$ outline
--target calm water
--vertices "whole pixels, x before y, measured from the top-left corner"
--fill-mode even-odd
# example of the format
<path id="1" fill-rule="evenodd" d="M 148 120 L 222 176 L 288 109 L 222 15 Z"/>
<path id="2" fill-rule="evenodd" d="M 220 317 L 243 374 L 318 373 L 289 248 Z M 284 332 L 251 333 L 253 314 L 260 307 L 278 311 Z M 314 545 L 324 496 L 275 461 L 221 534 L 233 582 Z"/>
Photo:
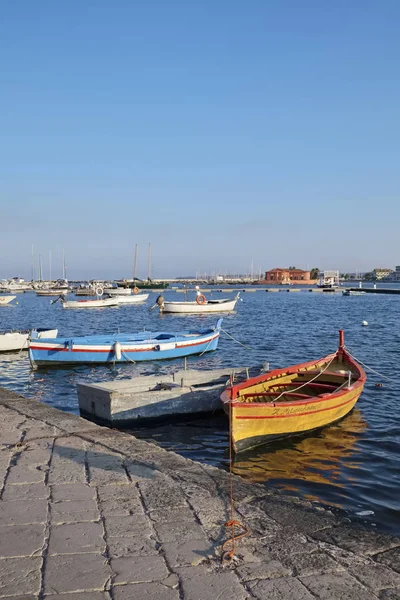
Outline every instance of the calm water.
<path id="1" fill-rule="evenodd" d="M 400 296 L 368 295 L 357 297 L 306 292 L 289 293 L 285 290 L 279 293 L 256 292 L 243 294 L 236 314 L 225 316 L 223 326 L 229 333 L 253 350 L 246 349 L 222 334 L 217 352 L 189 359 L 189 365 L 199 368 L 210 368 L 258 365 L 267 361 L 275 368 L 323 356 L 337 349 L 337 329 L 345 329 L 347 346 L 357 358 L 394 380 L 390 382 L 367 371 L 368 379 L 356 409 L 339 424 L 305 437 L 262 447 L 239 456 L 235 463 L 235 471 L 248 481 L 256 481 L 313 500 L 343 509 L 353 518 L 367 521 L 385 530 L 400 534 L 400 415 L 399 404 Z M 202 327 L 216 322 L 216 317 L 159 315 L 157 311 L 147 312 L 158 294 L 151 294 L 147 305 L 80 311 L 64 310 L 59 303 L 50 306 L 50 300 L 30 293 L 17 296 L 18 306 L 0 307 L 0 329 L 22 329 L 34 327 L 58 327 L 61 336 L 146 329 L 172 331 L 195 326 Z M 166 372 L 182 367 L 182 361 L 130 364 L 113 367 L 80 367 L 31 371 L 27 353 L 0 355 L 0 384 L 27 396 L 38 398 L 52 406 L 75 413 L 79 413 L 75 383 L 79 380 L 94 381 L 126 378 L 156 372 Z M 228 443 L 227 422 L 223 417 L 136 430 L 134 433 L 191 458 L 226 468 Z M 176 299 L 182 295 L 165 291 L 165 296 Z M 212 295 L 216 297 L 229 296 L 215 291 Z M 369 327 L 361 327 L 364 320 L 368 321 Z M 371 515 L 357 515 L 371 510 Z M 383 387 L 375 387 L 377 382 L 383 383 Z"/>

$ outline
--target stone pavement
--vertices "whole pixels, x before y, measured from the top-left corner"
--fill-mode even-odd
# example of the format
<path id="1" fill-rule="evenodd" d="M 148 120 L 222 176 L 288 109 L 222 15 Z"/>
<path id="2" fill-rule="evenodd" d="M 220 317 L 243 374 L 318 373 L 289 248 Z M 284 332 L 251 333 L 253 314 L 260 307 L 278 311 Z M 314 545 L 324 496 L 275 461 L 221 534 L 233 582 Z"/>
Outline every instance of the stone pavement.
<path id="1" fill-rule="evenodd" d="M 221 544 L 228 537 L 224 523 L 229 517 L 229 477 L 225 472 L 190 461 L 126 434 L 108 429 L 0 389 L 0 598 L 17 600 L 52 599 L 59 595 L 66 600 L 267 600 L 400 600 L 400 540 L 350 523 L 308 503 L 269 492 L 264 486 L 248 484 L 235 476 L 234 491 L 238 518 L 250 528 L 250 535 L 237 542 L 237 559 L 228 564 L 221 564 Z"/>

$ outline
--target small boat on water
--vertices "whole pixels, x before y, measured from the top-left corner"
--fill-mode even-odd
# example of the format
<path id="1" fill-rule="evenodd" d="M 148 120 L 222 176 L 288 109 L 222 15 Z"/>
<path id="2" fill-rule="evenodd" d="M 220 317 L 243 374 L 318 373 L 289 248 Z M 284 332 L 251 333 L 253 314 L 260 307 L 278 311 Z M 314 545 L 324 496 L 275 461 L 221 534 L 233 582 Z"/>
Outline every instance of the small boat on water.
<path id="1" fill-rule="evenodd" d="M 45 289 L 37 290 L 36 293 L 37 296 L 44 296 L 48 297 L 49 296 L 53 297 L 63 295 L 67 295 L 69 290 L 65 289 L 54 289 L 48 288 L 50 289 Z"/>
<path id="2" fill-rule="evenodd" d="M 343 296 L 361 296 L 366 294 L 366 292 L 361 290 L 343 290 L 342 293 Z"/>
<path id="3" fill-rule="evenodd" d="M 96 335 L 83 337 L 77 337 L 36 340 L 30 344 L 29 355 L 33 367 L 44 366 L 55 366 L 63 364 L 102 363 L 115 363 L 167 359 L 182 357 L 216 350 L 220 334 L 222 319 L 219 319 L 215 327 L 201 330 L 190 330 L 176 333 L 143 331 L 129 334 Z"/>
<path id="4" fill-rule="evenodd" d="M 14 295 L 3 295 L 5 296 L 0 296 L 0 306 L 4 306 L 7 305 L 17 297 Z"/>
<path id="5" fill-rule="evenodd" d="M 198 286 L 196 286 L 196 301 L 166 301 L 163 296 L 159 296 L 155 302 L 159 306 L 160 312 L 165 313 L 194 314 L 229 312 L 233 311 L 239 299 L 240 292 L 232 299 L 223 299 L 209 300 L 201 293 Z"/>
<path id="6" fill-rule="evenodd" d="M 228 387 L 221 395 L 224 408 L 230 414 L 233 450 L 237 452 L 285 437 L 299 435 L 327 426 L 341 419 L 351 411 L 362 392 L 366 379 L 366 374 L 360 365 L 347 352 L 344 345 L 344 332 L 340 329 L 339 348 L 335 353 L 317 360 L 276 370 L 233 386 Z"/>
<path id="7" fill-rule="evenodd" d="M 112 298 L 116 301 L 117 301 L 119 305 L 123 305 L 140 304 L 146 302 L 149 296 L 149 294 L 140 294 L 136 295 L 123 295 L 121 296 L 117 295 L 113 295 Z"/>
<path id="8" fill-rule="evenodd" d="M 9 331 L 0 333 L 0 352 L 6 352 L 28 350 L 30 340 L 45 337 L 46 339 L 50 338 L 55 339 L 58 333 L 57 329 L 50 330 L 41 328 L 28 331 Z"/>

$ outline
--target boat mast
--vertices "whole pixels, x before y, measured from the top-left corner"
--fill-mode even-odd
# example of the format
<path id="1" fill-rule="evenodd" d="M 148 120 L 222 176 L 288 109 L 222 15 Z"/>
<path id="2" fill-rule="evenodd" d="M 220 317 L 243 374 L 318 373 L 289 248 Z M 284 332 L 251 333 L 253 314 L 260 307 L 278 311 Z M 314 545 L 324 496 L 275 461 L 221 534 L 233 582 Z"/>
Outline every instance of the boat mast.
<path id="1" fill-rule="evenodd" d="M 32 243 L 32 257 L 31 272 L 31 276 L 33 282 L 34 280 L 34 246 Z"/>
<path id="2" fill-rule="evenodd" d="M 65 279 L 66 279 L 66 271 L 65 256 L 65 252 L 63 248 L 62 261 L 62 278 Z"/>
<path id="3" fill-rule="evenodd" d="M 133 275 L 133 279 L 134 281 L 136 280 L 137 272 L 137 262 L 138 248 L 138 244 L 135 244 L 134 261 Z"/>
<path id="4" fill-rule="evenodd" d="M 41 256 L 39 253 L 39 282 L 43 281 L 42 280 L 42 269 Z"/>
<path id="5" fill-rule="evenodd" d="M 53 280 L 52 279 L 51 274 L 52 276 L 51 269 L 51 261 L 52 257 L 51 254 L 51 250 L 49 250 L 49 281 Z"/>
<path id="6" fill-rule="evenodd" d="M 150 282 L 151 276 L 151 243 L 149 243 L 148 250 L 148 279 Z"/>

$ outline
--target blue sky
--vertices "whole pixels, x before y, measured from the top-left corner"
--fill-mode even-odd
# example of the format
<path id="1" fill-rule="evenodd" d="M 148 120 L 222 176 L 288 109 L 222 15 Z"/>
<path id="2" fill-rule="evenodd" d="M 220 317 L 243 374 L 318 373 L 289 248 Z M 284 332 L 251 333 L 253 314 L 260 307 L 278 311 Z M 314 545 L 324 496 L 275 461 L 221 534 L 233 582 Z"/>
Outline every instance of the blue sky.
<path id="1" fill-rule="evenodd" d="M 152 242 L 154 277 L 203 272 L 248 271 L 253 260 L 254 270 L 293 265 L 356 271 L 399 264 L 400 188 L 400 82 L 400 4 L 397 0 L 375 1 L 362 0 L 327 2 L 319 0 L 179 1 L 90 0 L 65 2 L 3 1 L 0 9 L 0 276 L 30 276 L 31 246 L 42 255 L 46 277 L 48 251 L 52 250 L 53 274 L 61 273 L 61 254 L 65 247 L 69 278 L 131 276 L 134 244 L 139 244 L 139 275 L 147 275 L 147 242 Z"/>

